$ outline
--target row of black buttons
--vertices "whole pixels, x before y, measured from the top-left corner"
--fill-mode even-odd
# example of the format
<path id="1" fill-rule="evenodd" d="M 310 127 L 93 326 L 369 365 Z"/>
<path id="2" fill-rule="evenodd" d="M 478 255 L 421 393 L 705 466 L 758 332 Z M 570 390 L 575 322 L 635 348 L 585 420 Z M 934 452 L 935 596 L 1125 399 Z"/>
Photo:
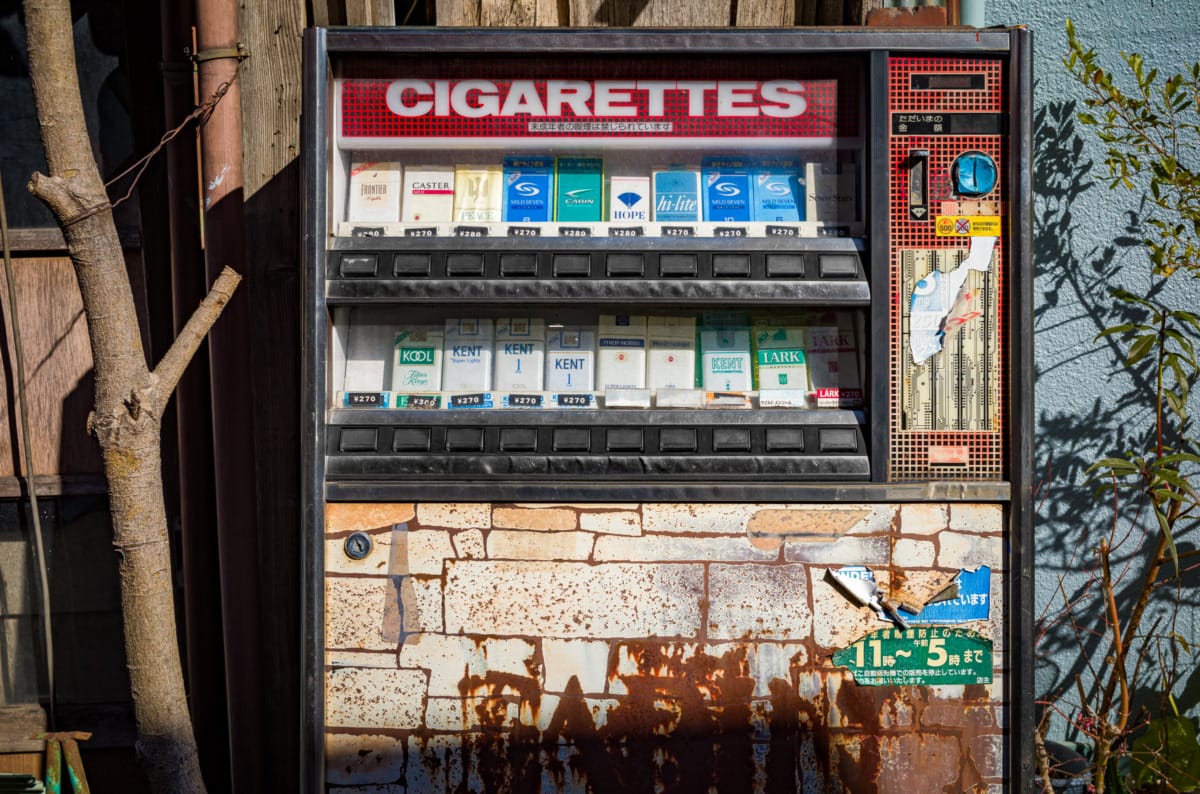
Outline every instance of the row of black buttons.
<path id="1" fill-rule="evenodd" d="M 740 253 L 574 252 L 407 252 L 389 253 L 341 253 L 336 273 L 344 278 L 481 278 L 485 277 L 516 278 L 552 277 L 557 278 L 748 278 L 755 277 L 801 279 L 855 279 L 861 275 L 859 257 L 852 253 Z M 380 265 L 390 255 L 391 271 L 380 272 Z"/>
<path id="2" fill-rule="evenodd" d="M 336 452 L 354 454 L 388 452 L 404 454 L 437 452 L 462 453 L 604 453 L 623 454 L 652 452 L 682 454 L 708 453 L 761 454 L 801 453 L 807 450 L 822 454 L 859 453 L 860 435 L 855 427 L 776 427 L 758 428 L 736 427 L 560 427 L 546 428 L 524 427 L 417 427 L 343 427 L 337 435 Z"/>

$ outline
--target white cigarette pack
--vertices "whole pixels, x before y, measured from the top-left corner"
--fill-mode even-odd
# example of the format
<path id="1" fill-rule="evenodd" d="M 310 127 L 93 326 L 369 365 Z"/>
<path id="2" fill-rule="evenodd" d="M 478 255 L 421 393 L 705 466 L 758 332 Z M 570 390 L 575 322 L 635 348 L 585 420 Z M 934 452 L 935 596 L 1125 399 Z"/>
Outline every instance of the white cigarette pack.
<path id="1" fill-rule="evenodd" d="M 503 168 L 499 165 L 492 166 L 458 166 L 455 171 L 455 188 L 453 218 L 453 222 L 470 222 L 489 223 L 501 221 L 503 198 Z"/>
<path id="2" fill-rule="evenodd" d="M 690 389 L 694 387 L 696 376 L 696 348 L 695 319 L 691 317 L 663 317 L 648 317 L 647 328 L 648 349 L 647 354 L 647 386 L 651 389 Z"/>
<path id="3" fill-rule="evenodd" d="M 436 326 L 414 326 L 398 330 L 393 343 L 394 350 L 392 391 L 409 393 L 441 390 L 443 339 L 443 329 Z"/>
<path id="4" fill-rule="evenodd" d="M 386 325 L 367 323 L 351 323 L 347 335 L 345 373 L 343 389 L 348 392 L 380 392 L 388 389 L 385 377 L 388 361 L 391 356 L 394 330 Z"/>
<path id="5" fill-rule="evenodd" d="M 835 224 L 848 224 L 858 221 L 856 168 L 853 164 L 836 162 L 828 160 L 814 160 L 806 163 L 806 220 Z"/>
<path id="6" fill-rule="evenodd" d="M 405 168 L 402 213 L 402 221 L 407 222 L 432 223 L 446 223 L 452 221 L 455 187 L 455 172 L 452 166 L 423 166 Z"/>
<path id="7" fill-rule="evenodd" d="M 703 388 L 712 391 L 748 391 L 752 389 L 752 377 L 750 331 L 745 327 L 719 327 L 701 329 L 701 367 Z"/>
<path id="8" fill-rule="evenodd" d="M 615 222 L 633 223 L 650 221 L 650 209 L 651 205 L 649 177 L 613 176 L 610 183 L 609 220 Z"/>
<path id="9" fill-rule="evenodd" d="M 646 362 L 647 324 L 645 316 L 619 315 L 600 315 L 597 332 L 598 355 L 597 360 L 597 390 L 602 391 L 609 389 L 642 389 L 646 387 Z"/>
<path id="10" fill-rule="evenodd" d="M 759 390 L 808 390 L 808 369 L 805 351 L 805 328 L 799 324 L 779 325 L 768 322 L 754 324 L 753 333 L 755 352 L 755 381 Z"/>
<path id="11" fill-rule="evenodd" d="M 443 365 L 442 388 L 446 391 L 464 391 L 487 390 L 492 388 L 492 360 L 494 340 L 494 322 L 487 318 L 446 319 Z"/>
<path id="12" fill-rule="evenodd" d="M 495 353 L 494 388 L 503 391 L 541 391 L 544 383 L 545 340 L 545 324 L 542 319 L 522 317 L 497 319 L 495 329 Z"/>
<path id="13" fill-rule="evenodd" d="M 595 349 L 596 338 L 594 330 L 571 326 L 558 326 L 548 328 L 546 342 L 546 364 L 545 387 L 547 391 L 589 392 L 594 390 Z"/>
<path id="14" fill-rule="evenodd" d="M 397 162 L 356 161 L 351 166 L 347 220 L 353 222 L 396 222 L 400 219 L 402 165 Z"/>
<path id="15" fill-rule="evenodd" d="M 847 323 L 810 325 L 807 329 L 807 348 L 809 375 L 817 406 L 850 408 L 862 406 L 863 394 L 859 374 L 858 355 L 853 332 Z"/>

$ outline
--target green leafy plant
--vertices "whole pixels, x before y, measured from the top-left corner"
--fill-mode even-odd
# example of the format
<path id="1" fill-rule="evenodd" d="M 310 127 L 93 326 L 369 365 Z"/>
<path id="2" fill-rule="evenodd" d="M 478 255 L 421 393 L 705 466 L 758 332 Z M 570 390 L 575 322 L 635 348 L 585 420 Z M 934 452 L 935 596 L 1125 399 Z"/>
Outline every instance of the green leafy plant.
<path id="1" fill-rule="evenodd" d="M 1143 432 L 1133 431 L 1122 446 L 1092 464 L 1087 473 L 1099 484 L 1096 496 L 1112 502 L 1113 521 L 1095 545 L 1091 578 L 1072 594 L 1060 580 L 1064 611 L 1044 625 L 1041 633 L 1069 624 L 1089 661 L 1065 693 L 1041 701 L 1045 709 L 1037 740 L 1044 741 L 1051 712 L 1064 716 L 1087 747 L 1093 790 L 1105 792 L 1185 792 L 1200 789 L 1200 746 L 1194 721 L 1182 715 L 1172 694 L 1191 658 L 1191 646 L 1174 628 L 1182 599 L 1183 580 L 1197 551 L 1180 551 L 1180 540 L 1194 532 L 1200 512 L 1200 497 L 1192 483 L 1200 469 L 1200 450 L 1190 435 L 1189 399 L 1200 368 L 1195 345 L 1200 338 L 1200 315 L 1170 304 L 1171 290 L 1162 288 L 1177 273 L 1200 274 L 1200 62 L 1164 79 L 1137 54 L 1121 54 L 1126 69 L 1119 77 L 1102 67 L 1100 55 L 1081 43 L 1071 22 L 1067 23 L 1069 49 L 1063 64 L 1085 90 L 1084 110 L 1076 116 L 1104 144 L 1108 188 L 1132 192 L 1144 200 L 1140 242 L 1152 267 L 1150 286 L 1143 294 L 1112 288 L 1112 316 L 1119 319 L 1096 337 L 1123 350 L 1122 367 L 1131 375 L 1150 420 Z M 1039 752 L 1038 768 L 1048 791 L 1052 771 L 1045 752 Z"/>

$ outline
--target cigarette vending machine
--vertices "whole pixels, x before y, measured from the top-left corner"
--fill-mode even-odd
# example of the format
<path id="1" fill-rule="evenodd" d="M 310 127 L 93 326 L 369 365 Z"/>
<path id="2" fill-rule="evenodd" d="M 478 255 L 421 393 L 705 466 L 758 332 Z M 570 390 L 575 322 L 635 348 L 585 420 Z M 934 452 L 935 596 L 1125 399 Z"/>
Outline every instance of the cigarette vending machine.
<path id="1" fill-rule="evenodd" d="M 1030 34 L 1023 30 L 713 30 L 315 29 L 307 32 L 304 121 L 306 274 L 304 484 L 306 782 L 310 791 L 814 791 L 1013 791 L 1029 775 L 1031 342 Z"/>

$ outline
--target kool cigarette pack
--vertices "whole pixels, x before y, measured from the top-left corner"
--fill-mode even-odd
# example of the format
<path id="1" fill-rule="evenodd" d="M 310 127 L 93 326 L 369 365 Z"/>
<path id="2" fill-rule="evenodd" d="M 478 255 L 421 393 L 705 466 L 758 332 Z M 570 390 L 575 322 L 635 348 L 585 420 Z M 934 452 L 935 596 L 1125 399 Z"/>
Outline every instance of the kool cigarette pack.
<path id="1" fill-rule="evenodd" d="M 647 324 L 645 316 L 619 315 L 600 315 L 597 332 L 598 357 L 597 362 L 597 388 L 601 391 L 608 389 L 644 389 L 646 384 L 646 362 Z"/>
<path id="2" fill-rule="evenodd" d="M 439 391 L 441 386 L 443 347 L 443 328 L 435 326 L 414 326 L 398 330 L 394 340 L 392 391 L 408 392 Z"/>
<path id="3" fill-rule="evenodd" d="M 497 319 L 495 327 L 495 365 L 494 388 L 503 391 L 541 391 L 544 383 L 545 337 L 545 324 L 542 319 L 522 317 Z"/>
<path id="4" fill-rule="evenodd" d="M 696 375 L 696 344 L 695 319 L 690 317 L 649 317 L 647 321 L 647 386 L 651 389 L 690 389 L 694 387 Z"/>
<path id="5" fill-rule="evenodd" d="M 351 166 L 347 220 L 353 222 L 397 222 L 400 218 L 402 165 L 397 162 L 356 161 Z"/>
<path id="6" fill-rule="evenodd" d="M 596 337 L 594 330 L 575 326 L 556 326 L 548 329 L 546 341 L 546 366 L 545 385 L 547 391 L 580 391 L 589 392 L 594 390 L 595 349 Z"/>
<path id="7" fill-rule="evenodd" d="M 554 193 L 554 159 L 547 156 L 511 156 L 504 159 L 504 178 L 503 221 L 508 222 L 547 222 L 552 220 Z"/>
<path id="8" fill-rule="evenodd" d="M 455 180 L 455 168 L 448 166 L 424 166 L 405 168 L 402 213 L 402 221 L 407 222 L 434 223 L 451 221 L 453 215 Z"/>
<path id="9" fill-rule="evenodd" d="M 494 327 L 491 318 L 446 319 L 443 364 L 442 388 L 447 391 L 486 390 L 492 388 L 492 361 L 494 338 Z"/>
<path id="10" fill-rule="evenodd" d="M 460 166 L 455 169 L 453 222 L 476 222 L 483 223 L 500 222 L 502 215 L 503 187 L 503 169 L 499 166 Z"/>

